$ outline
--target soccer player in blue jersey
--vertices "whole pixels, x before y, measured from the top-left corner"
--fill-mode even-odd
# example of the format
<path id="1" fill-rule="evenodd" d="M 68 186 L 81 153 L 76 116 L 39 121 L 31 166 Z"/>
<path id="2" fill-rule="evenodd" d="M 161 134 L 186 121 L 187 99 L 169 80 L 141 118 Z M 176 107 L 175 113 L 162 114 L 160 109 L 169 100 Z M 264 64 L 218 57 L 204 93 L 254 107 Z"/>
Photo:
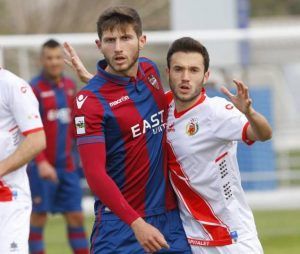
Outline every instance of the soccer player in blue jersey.
<path id="1" fill-rule="evenodd" d="M 165 128 L 167 112 L 167 106 L 157 67 L 152 61 L 146 58 L 139 58 L 139 52 L 146 42 L 146 38 L 142 33 L 142 24 L 139 16 L 134 9 L 126 7 L 112 7 L 103 12 L 99 18 L 97 25 L 98 37 L 97 44 L 105 59 L 98 62 L 97 73 L 77 95 L 73 108 L 73 118 L 77 142 L 85 173 L 89 186 L 96 196 L 95 207 L 95 214 L 96 218 L 91 238 L 91 253 L 114 253 L 126 254 L 150 252 L 165 253 L 191 253 L 182 225 L 179 215 L 174 194 L 168 179 L 165 149 Z"/>
<path id="2" fill-rule="evenodd" d="M 72 102 L 76 93 L 76 86 L 74 82 L 63 74 L 64 63 L 62 47 L 57 41 L 50 39 L 42 45 L 41 56 L 42 69 L 41 73 L 30 82 L 40 105 L 40 112 L 45 129 L 47 144 L 47 148 L 38 155 L 30 165 L 28 171 L 32 195 L 33 207 L 31 218 L 30 239 L 29 237 L 30 249 L 31 254 L 40 254 L 44 253 L 43 230 L 46 224 L 47 218 L 47 213 L 62 213 L 66 219 L 68 236 L 69 242 L 74 254 L 86 254 L 89 252 L 88 243 L 83 225 L 83 217 L 81 205 L 82 192 L 79 182 L 79 176 L 76 169 L 72 153 L 73 142 L 71 120 L 71 108 Z"/>

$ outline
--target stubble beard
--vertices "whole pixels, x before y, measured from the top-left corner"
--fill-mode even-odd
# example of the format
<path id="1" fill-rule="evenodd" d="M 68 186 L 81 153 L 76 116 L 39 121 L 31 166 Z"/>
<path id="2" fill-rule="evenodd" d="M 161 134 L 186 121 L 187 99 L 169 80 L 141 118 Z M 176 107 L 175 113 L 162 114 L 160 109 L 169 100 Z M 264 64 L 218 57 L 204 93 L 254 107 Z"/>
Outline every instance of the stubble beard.
<path id="1" fill-rule="evenodd" d="M 139 55 L 139 50 L 136 50 L 136 51 L 133 57 L 130 59 L 133 59 L 129 62 L 128 67 L 121 68 L 123 67 L 117 68 L 115 67 L 107 56 L 104 55 L 104 57 L 107 63 L 113 71 L 117 73 L 122 75 L 127 76 L 126 74 L 127 74 L 136 63 L 138 61 Z"/>
<path id="2" fill-rule="evenodd" d="M 194 100 L 200 96 L 202 89 L 204 81 L 204 77 L 200 82 L 201 86 L 197 86 L 197 87 L 194 92 L 187 97 L 176 92 L 176 91 L 173 85 L 172 85 L 173 83 L 171 77 L 169 77 L 170 83 L 170 87 L 173 93 L 173 95 L 179 102 L 186 103 L 194 101 Z"/>

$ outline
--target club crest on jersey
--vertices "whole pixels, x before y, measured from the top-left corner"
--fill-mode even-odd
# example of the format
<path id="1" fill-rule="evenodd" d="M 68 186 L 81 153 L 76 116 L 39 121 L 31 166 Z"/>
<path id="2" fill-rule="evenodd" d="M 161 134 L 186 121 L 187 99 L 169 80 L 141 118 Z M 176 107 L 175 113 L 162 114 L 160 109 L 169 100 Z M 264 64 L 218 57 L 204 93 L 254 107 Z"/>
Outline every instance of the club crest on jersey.
<path id="1" fill-rule="evenodd" d="M 83 134 L 87 133 L 86 132 L 85 125 L 85 121 L 84 116 L 78 116 L 80 117 L 75 117 L 75 120 L 76 132 L 78 135 Z"/>
<path id="2" fill-rule="evenodd" d="M 148 80 L 151 85 L 157 89 L 159 89 L 159 84 L 157 80 L 154 75 L 153 76 L 152 74 L 148 76 Z"/>
<path id="3" fill-rule="evenodd" d="M 174 122 L 170 124 L 169 123 L 167 130 L 169 132 L 175 132 L 175 123 Z"/>
<path id="4" fill-rule="evenodd" d="M 192 136 L 196 134 L 197 133 L 199 128 L 198 121 L 196 118 L 192 118 L 186 126 L 186 133 L 188 136 Z"/>

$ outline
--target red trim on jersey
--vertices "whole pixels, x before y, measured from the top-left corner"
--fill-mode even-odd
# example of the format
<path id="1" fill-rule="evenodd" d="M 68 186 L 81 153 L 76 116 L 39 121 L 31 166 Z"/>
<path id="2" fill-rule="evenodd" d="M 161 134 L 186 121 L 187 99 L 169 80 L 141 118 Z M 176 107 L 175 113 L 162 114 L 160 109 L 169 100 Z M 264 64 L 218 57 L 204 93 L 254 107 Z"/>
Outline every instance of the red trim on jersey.
<path id="1" fill-rule="evenodd" d="M 26 136 L 33 133 L 40 131 L 44 129 L 43 127 L 39 127 L 39 128 L 32 129 L 21 133 L 24 134 L 22 135 Z"/>
<path id="2" fill-rule="evenodd" d="M 190 245 L 199 246 L 207 246 L 205 247 L 213 246 L 221 246 L 228 245 L 233 243 L 233 241 L 232 240 L 229 244 L 228 241 L 229 240 L 223 240 L 225 241 L 221 240 L 217 241 L 218 244 L 216 245 L 216 241 L 205 240 L 192 238 L 188 237 L 187 240 L 188 238 L 188 242 Z"/>
<path id="3" fill-rule="evenodd" d="M 249 139 L 248 140 L 247 134 L 247 130 L 250 125 L 250 123 L 248 122 L 244 125 L 242 133 L 242 139 L 247 145 L 251 145 L 256 141 L 253 141 Z"/>
<path id="4" fill-rule="evenodd" d="M 169 91 L 165 93 L 165 98 L 167 102 L 168 106 L 172 101 L 173 99 L 173 95 L 172 91 Z"/>
<path id="5" fill-rule="evenodd" d="M 9 132 L 11 132 L 16 129 L 18 128 L 17 124 L 16 126 L 10 129 Z"/>
<path id="6" fill-rule="evenodd" d="M 175 107 L 174 114 L 175 118 L 179 118 L 180 117 L 187 112 L 200 104 L 203 103 L 206 97 L 205 90 L 203 87 L 199 98 L 194 105 L 193 105 L 189 108 L 185 110 L 178 112 L 177 111 Z"/>
<path id="7" fill-rule="evenodd" d="M 223 158 L 229 153 L 227 152 L 224 153 L 215 159 L 215 162 L 217 162 Z"/>
<path id="8" fill-rule="evenodd" d="M 228 245 L 232 243 L 232 241 L 228 227 L 216 216 L 212 208 L 209 204 L 189 183 L 189 178 L 183 177 L 185 173 L 180 164 L 177 160 L 174 152 L 170 143 L 168 143 L 168 149 L 170 172 L 171 172 L 170 177 L 174 185 L 176 193 L 178 194 L 178 196 L 183 202 L 186 208 L 196 221 L 200 223 L 211 239 L 212 240 L 206 240 L 210 242 L 210 246 L 219 246 Z"/>
<path id="9" fill-rule="evenodd" d="M 4 185 L 4 184 L 0 179 L 0 202 L 5 202 L 12 201 L 13 197 L 12 191 L 11 191 L 9 187 Z"/>

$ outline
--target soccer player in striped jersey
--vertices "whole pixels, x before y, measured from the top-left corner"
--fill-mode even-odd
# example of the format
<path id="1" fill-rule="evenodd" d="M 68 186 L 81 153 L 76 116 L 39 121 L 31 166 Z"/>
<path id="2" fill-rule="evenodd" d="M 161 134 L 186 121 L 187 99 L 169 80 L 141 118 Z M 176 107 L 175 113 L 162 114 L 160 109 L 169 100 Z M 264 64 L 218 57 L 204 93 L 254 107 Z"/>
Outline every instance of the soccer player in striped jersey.
<path id="1" fill-rule="evenodd" d="M 32 254 L 39 254 L 44 253 L 45 249 L 43 237 L 43 232 L 47 219 L 47 213 L 62 213 L 66 221 L 69 242 L 74 254 L 83 254 L 89 252 L 88 243 L 83 225 L 84 219 L 81 206 L 82 191 L 79 182 L 79 177 L 72 153 L 73 148 L 75 144 L 72 136 L 71 113 L 72 102 L 76 93 L 76 86 L 74 82 L 63 74 L 64 64 L 62 46 L 56 41 L 51 39 L 43 44 L 41 51 L 41 56 L 42 69 L 41 73 L 30 82 L 34 92 L 40 104 L 40 111 L 45 130 L 47 143 L 47 148 L 39 154 L 29 166 L 28 171 L 32 196 L 33 206 L 33 210 L 31 218 L 30 243 L 30 250 Z"/>
<path id="2" fill-rule="evenodd" d="M 256 140 L 264 141 L 270 139 L 272 134 L 271 128 L 267 120 L 259 113 L 253 109 L 247 86 L 240 81 L 234 80 L 237 90 L 237 95 L 231 94 L 224 86 L 221 91 L 228 96 L 229 101 L 219 97 L 209 98 L 205 92 L 204 85 L 209 77 L 209 56 L 205 47 L 197 41 L 188 37 L 176 40 L 170 47 L 167 56 L 169 84 L 172 92 L 168 96 L 171 102 L 169 108 L 167 132 L 170 178 L 178 198 L 181 216 L 188 239 L 194 254 L 235 254 L 239 253 L 256 254 L 264 253 L 258 238 L 253 215 L 246 201 L 245 195 L 241 185 L 241 180 L 236 155 L 237 141 L 243 141 L 250 146 Z"/>
<path id="3" fill-rule="evenodd" d="M 209 56 L 205 47 L 198 42 L 191 38 L 181 38 L 174 42 L 170 47 L 167 58 L 168 67 L 167 72 L 172 92 L 166 94 L 169 106 L 167 131 L 170 177 L 178 198 L 181 218 L 194 254 L 224 254 L 247 253 L 261 254 L 263 251 L 257 235 L 255 224 L 251 210 L 247 204 L 241 182 L 236 156 L 237 141 L 241 140 L 250 145 L 257 140 L 264 141 L 271 138 L 272 132 L 270 125 L 264 117 L 253 109 L 251 100 L 248 93 L 248 88 L 240 81 L 234 81 L 237 87 L 238 95 L 233 95 L 225 87 L 221 90 L 229 97 L 230 101 L 218 97 L 210 98 L 205 93 L 204 85 L 209 77 Z M 81 79 L 89 79 L 91 75 L 87 71 L 76 54 L 71 47 L 72 63 L 68 63 L 74 67 Z"/>
<path id="4" fill-rule="evenodd" d="M 28 243 L 30 219 L 31 207 L 31 202 L 29 182 L 26 172 L 26 164 L 46 146 L 45 135 L 38 108 L 38 102 L 34 95 L 30 86 L 22 79 L 7 70 L 0 68 L 0 160 L 0 254 L 19 253 L 28 254 Z"/>
<path id="5" fill-rule="evenodd" d="M 96 196 L 95 207 L 95 213 L 96 219 L 91 238 L 91 253 L 103 254 L 110 253 L 116 253 L 125 254 L 151 252 L 166 253 L 191 253 L 181 222 L 174 194 L 168 179 L 166 153 L 165 131 L 167 108 L 158 70 L 155 64 L 149 59 L 139 57 L 139 52 L 145 44 L 146 38 L 142 33 L 142 27 L 140 17 L 134 9 L 126 7 L 113 7 L 103 12 L 99 18 L 97 25 L 99 39 L 97 44 L 105 59 L 98 62 L 97 67 L 97 73 L 77 95 L 74 105 L 73 117 L 79 150 L 88 184 Z"/>

